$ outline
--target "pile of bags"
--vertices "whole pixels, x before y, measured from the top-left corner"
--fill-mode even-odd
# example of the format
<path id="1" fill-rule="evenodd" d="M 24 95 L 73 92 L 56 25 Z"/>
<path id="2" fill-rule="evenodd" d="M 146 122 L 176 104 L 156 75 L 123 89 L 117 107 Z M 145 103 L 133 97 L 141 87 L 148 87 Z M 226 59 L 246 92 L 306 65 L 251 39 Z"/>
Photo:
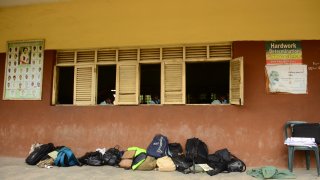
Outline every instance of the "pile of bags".
<path id="1" fill-rule="evenodd" d="M 119 150 L 118 146 L 110 149 L 102 148 L 92 152 L 88 152 L 80 158 L 76 158 L 70 148 L 62 146 L 54 147 L 53 143 L 43 144 L 36 144 L 32 145 L 30 153 L 25 162 L 30 165 L 36 165 L 40 167 L 50 168 L 54 166 L 58 166 L 62 167 L 67 166 L 83 165 L 98 166 L 106 165 L 118 167 L 126 169 L 139 170 L 147 171 L 148 170 L 157 170 L 167 172 L 178 170 L 178 171 L 186 174 L 204 172 L 212 176 L 222 172 L 243 172 L 247 169 L 245 163 L 233 155 L 226 149 L 219 150 L 212 154 L 208 154 L 208 149 L 206 144 L 198 138 L 191 138 L 187 140 L 185 148 L 186 154 L 184 154 L 180 143 L 169 143 L 166 136 L 158 134 L 153 139 L 149 146 L 145 149 L 138 147 L 130 147 L 123 151 Z"/>
<path id="2" fill-rule="evenodd" d="M 26 159 L 26 163 L 30 165 L 37 165 L 38 167 L 47 168 L 51 168 L 55 165 L 56 166 L 66 167 L 69 166 L 80 165 L 79 161 L 78 160 L 70 148 L 62 146 L 55 147 L 52 143 L 44 144 L 38 144 L 38 143 L 31 146 L 31 151 L 30 149 L 29 155 Z"/>

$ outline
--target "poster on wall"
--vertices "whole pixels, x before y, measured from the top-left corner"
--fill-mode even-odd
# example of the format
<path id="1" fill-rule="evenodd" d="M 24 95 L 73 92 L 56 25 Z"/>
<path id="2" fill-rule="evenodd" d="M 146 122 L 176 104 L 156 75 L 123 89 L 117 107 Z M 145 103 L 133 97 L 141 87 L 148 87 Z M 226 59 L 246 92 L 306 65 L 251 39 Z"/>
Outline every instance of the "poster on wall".
<path id="1" fill-rule="evenodd" d="M 281 93 L 302 94 L 307 94 L 307 65 L 266 65 L 267 80 L 268 84 L 268 89 L 270 93 Z"/>
<path id="2" fill-rule="evenodd" d="M 269 42 L 265 42 L 266 58 L 266 63 L 267 65 L 276 64 L 278 65 L 283 64 L 302 64 L 302 55 L 301 42 L 299 41 L 267 41 Z"/>
<path id="3" fill-rule="evenodd" d="M 8 42 L 7 47 L 6 67 L 5 76 L 4 92 L 3 99 L 8 100 L 41 100 L 42 90 L 43 65 L 44 57 L 44 40 L 34 40 L 30 41 L 16 41 Z"/>

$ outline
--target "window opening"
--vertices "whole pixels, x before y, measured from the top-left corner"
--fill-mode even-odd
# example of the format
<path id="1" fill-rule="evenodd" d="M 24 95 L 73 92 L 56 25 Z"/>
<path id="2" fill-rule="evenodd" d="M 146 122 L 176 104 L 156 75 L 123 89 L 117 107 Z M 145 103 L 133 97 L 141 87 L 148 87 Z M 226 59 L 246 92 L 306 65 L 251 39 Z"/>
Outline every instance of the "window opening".
<path id="1" fill-rule="evenodd" d="M 74 78 L 74 67 L 58 67 L 59 80 L 58 81 L 58 93 L 57 104 L 73 104 L 73 96 Z"/>
<path id="2" fill-rule="evenodd" d="M 229 90 L 229 61 L 222 61 L 218 62 L 204 62 L 186 63 L 186 94 L 187 104 L 226 104 L 230 102 L 228 102 Z"/>
<path id="3" fill-rule="evenodd" d="M 110 104 L 114 104 L 116 83 L 116 65 L 109 65 L 107 66 L 98 66 L 98 87 L 97 104 L 105 105 Z"/>
<path id="4" fill-rule="evenodd" d="M 140 69 L 140 104 L 161 104 L 160 99 L 160 94 L 161 74 L 161 65 L 159 64 L 141 64 Z"/>

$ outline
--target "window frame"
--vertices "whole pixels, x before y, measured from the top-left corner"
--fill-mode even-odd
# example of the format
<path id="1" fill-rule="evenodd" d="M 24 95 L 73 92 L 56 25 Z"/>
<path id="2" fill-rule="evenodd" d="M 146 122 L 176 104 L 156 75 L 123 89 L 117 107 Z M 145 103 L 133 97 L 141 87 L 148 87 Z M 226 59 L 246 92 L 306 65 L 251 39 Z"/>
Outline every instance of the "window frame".
<path id="1" fill-rule="evenodd" d="M 116 95 L 114 103 L 116 105 L 139 105 L 140 89 L 140 64 L 146 64 L 161 63 L 161 85 L 160 96 L 161 104 L 186 104 L 186 71 L 185 67 L 187 62 L 207 62 L 228 61 L 232 62 L 232 43 L 227 42 L 225 43 L 199 44 L 193 45 L 181 45 L 157 47 L 152 46 L 148 47 L 132 48 L 106 48 L 96 49 L 74 50 L 58 50 L 53 75 L 52 105 L 57 105 L 57 88 L 59 75 L 57 71 L 57 67 L 73 66 L 75 69 L 75 73 L 77 67 L 89 66 L 93 68 L 92 75 L 92 89 L 91 93 L 92 101 L 83 103 L 75 103 L 75 98 L 73 105 L 97 105 L 97 97 L 98 83 L 97 66 L 102 65 L 116 65 Z M 133 98 L 126 101 L 122 101 L 122 96 L 129 92 L 120 92 L 121 81 L 120 77 L 123 75 L 120 69 L 125 66 L 135 66 L 133 72 L 135 75 L 133 82 L 134 86 Z M 177 74 L 181 73 L 177 82 L 181 81 L 180 87 L 176 89 L 169 87 L 175 84 L 167 83 L 166 78 L 174 79 Z M 240 72 L 242 77 L 241 80 L 242 85 L 240 89 L 241 98 L 240 103 L 233 103 L 236 104 L 243 105 L 243 63 L 241 63 L 241 68 Z M 168 67 L 177 65 L 181 64 L 181 69 L 175 69 L 171 75 L 168 71 Z M 76 89 L 74 89 L 74 95 L 76 98 Z M 76 73 L 74 78 L 76 82 Z M 182 96 L 178 98 L 177 94 Z M 174 91 L 170 92 L 170 88 Z M 229 99 L 230 104 L 234 104 L 230 101 Z M 232 80 L 230 77 L 230 84 Z"/>
<path id="2" fill-rule="evenodd" d="M 140 93 L 141 87 L 141 65 L 146 64 L 156 64 L 160 65 L 160 95 L 159 93 L 160 100 L 160 105 L 164 103 L 162 101 L 162 100 L 161 96 L 162 98 L 161 94 L 162 90 L 161 91 L 162 85 L 162 63 L 159 61 L 156 60 L 154 61 L 155 60 L 147 62 L 141 62 L 140 60 L 139 67 L 139 71 L 138 69 L 139 77 L 139 92 L 138 96 L 139 100 L 139 105 L 159 105 L 159 104 L 142 104 L 140 103 L 140 99 L 141 91 Z"/>

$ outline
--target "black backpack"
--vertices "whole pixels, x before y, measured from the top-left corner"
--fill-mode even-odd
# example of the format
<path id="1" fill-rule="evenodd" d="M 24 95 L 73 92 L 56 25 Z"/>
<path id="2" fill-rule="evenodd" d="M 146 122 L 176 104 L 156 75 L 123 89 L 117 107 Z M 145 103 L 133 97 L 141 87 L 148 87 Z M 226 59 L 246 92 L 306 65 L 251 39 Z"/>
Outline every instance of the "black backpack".
<path id="1" fill-rule="evenodd" d="M 103 161 L 102 157 L 103 155 L 98 151 L 94 151 L 96 152 L 88 152 L 83 156 L 79 158 L 79 161 L 81 164 L 93 166 L 101 166 L 103 165 Z"/>
<path id="2" fill-rule="evenodd" d="M 104 155 L 103 153 L 102 159 L 102 163 L 105 165 L 115 166 L 118 165 L 121 160 L 121 157 L 122 155 L 119 149 L 119 147 L 114 147 L 116 148 L 111 148 L 106 151 Z"/>
<path id="3" fill-rule="evenodd" d="M 245 163 L 234 155 L 230 153 L 228 149 L 225 148 L 217 151 L 213 154 L 208 155 L 208 165 L 214 170 L 210 170 L 206 172 L 211 176 L 215 175 L 222 172 L 243 172 L 246 170 L 246 166 Z"/>
<path id="4" fill-rule="evenodd" d="M 187 140 L 186 145 L 186 161 L 188 162 L 192 162 L 193 164 L 193 173 L 195 173 L 195 164 L 203 164 L 207 163 L 208 150 L 207 146 L 204 142 L 197 138 L 191 138 Z"/>
<path id="5" fill-rule="evenodd" d="M 200 164 L 207 163 L 208 150 L 207 146 L 204 142 L 197 138 L 190 138 L 192 139 L 188 139 L 186 143 L 186 161 L 193 162 L 197 164 Z"/>
<path id="6" fill-rule="evenodd" d="M 168 146 L 166 153 L 166 155 L 172 158 L 183 154 L 183 150 L 181 144 L 179 143 L 169 143 Z"/>
<path id="7" fill-rule="evenodd" d="M 33 152 L 26 158 L 25 162 L 30 165 L 35 165 L 41 160 L 48 155 L 48 153 L 52 152 L 55 148 L 53 144 L 51 143 L 47 143 L 49 144 L 44 144 L 39 147 L 35 148 Z"/>

